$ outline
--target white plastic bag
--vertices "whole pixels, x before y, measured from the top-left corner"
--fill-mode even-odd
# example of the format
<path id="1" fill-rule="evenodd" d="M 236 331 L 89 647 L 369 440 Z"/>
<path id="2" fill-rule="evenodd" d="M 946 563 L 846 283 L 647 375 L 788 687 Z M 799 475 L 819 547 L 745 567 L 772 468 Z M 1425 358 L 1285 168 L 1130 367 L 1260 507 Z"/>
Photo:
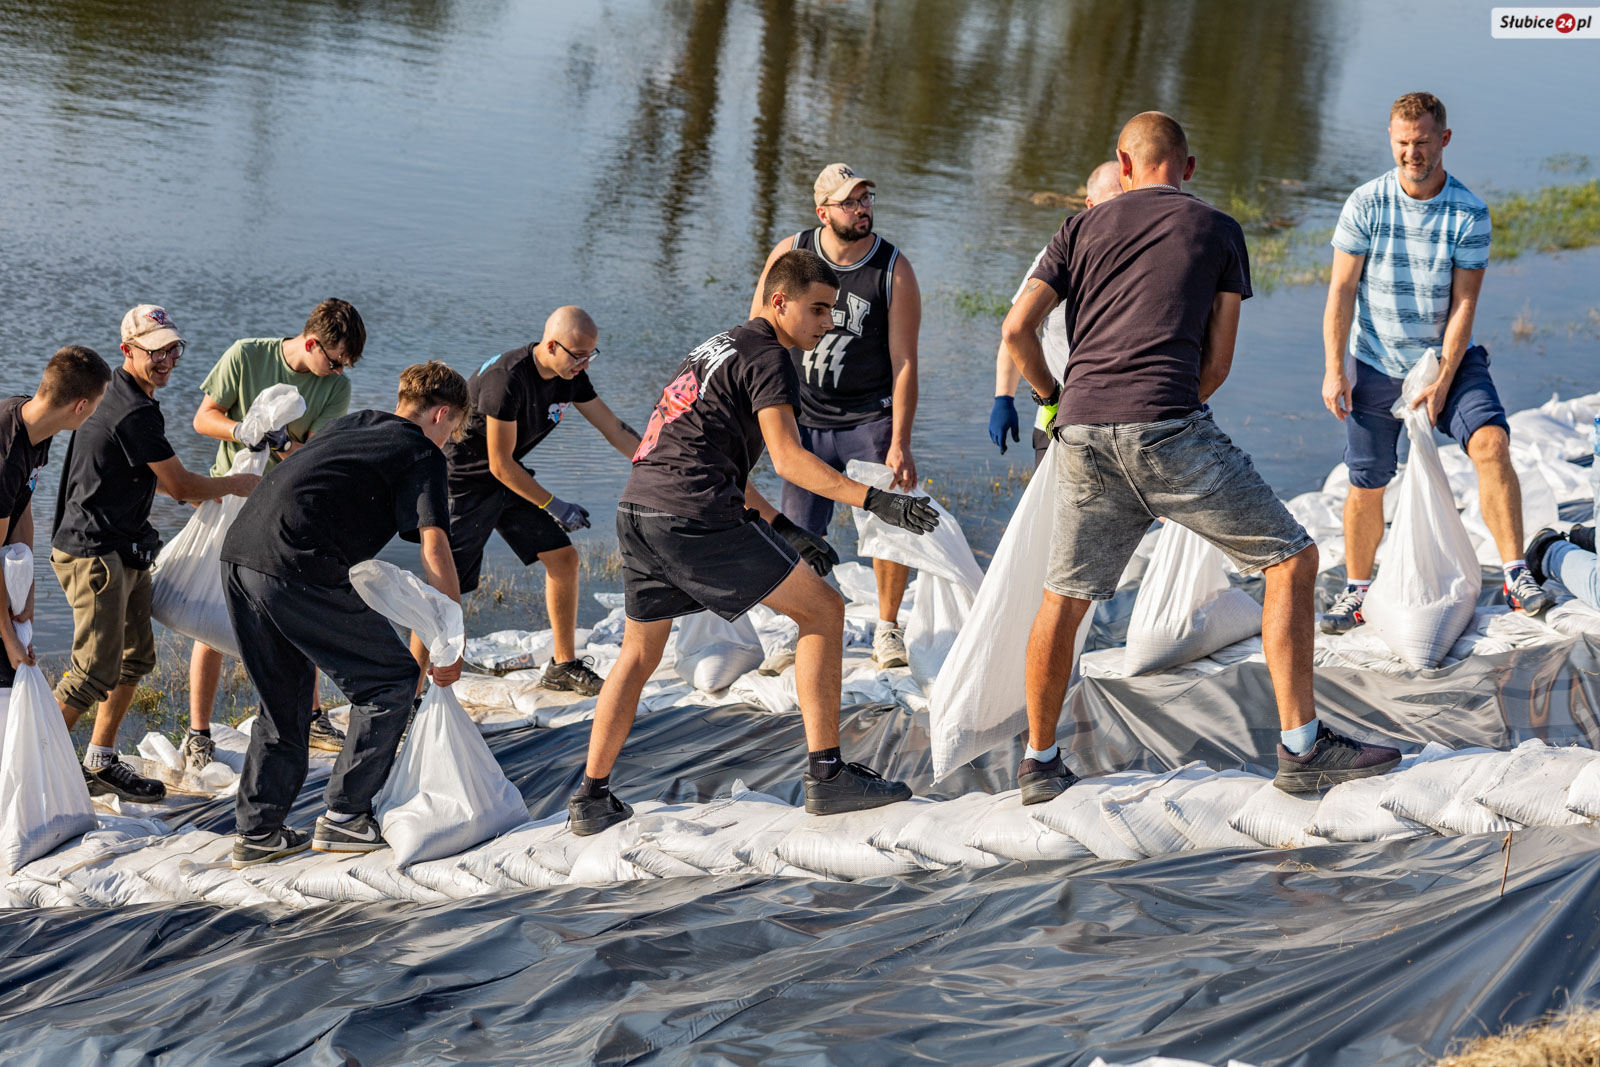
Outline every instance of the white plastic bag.
<path id="1" fill-rule="evenodd" d="M 237 642 L 223 596 L 220 554 L 225 535 L 245 503 L 245 497 L 227 496 L 201 503 L 179 534 L 163 547 L 152 570 L 152 613 L 155 619 L 171 629 L 229 655 L 238 656 Z M 305 400 L 293 386 L 283 382 L 263 390 L 252 404 L 243 421 L 256 442 L 269 429 L 278 429 L 304 414 Z M 269 460 L 268 451 L 253 452 L 241 447 L 235 454 L 229 474 L 264 474 Z"/>
<path id="2" fill-rule="evenodd" d="M 761 640 L 747 614 L 731 623 L 707 610 L 680 619 L 675 638 L 675 669 L 680 678 L 699 691 L 718 692 L 728 687 L 742 675 L 757 668 L 764 658 Z"/>
<path id="3" fill-rule="evenodd" d="M 430 684 L 383 788 L 374 800 L 375 815 L 399 865 L 454 855 L 528 821 L 528 811 L 519 792 L 505 776 L 481 735 L 449 689 Z M 395 623 L 412 628 L 428 647 L 432 663 L 443 667 L 459 659 L 464 645 L 462 612 L 458 604 L 422 583 L 414 574 L 373 559 L 351 567 L 351 582 L 364 601 Z"/>
<path id="4" fill-rule="evenodd" d="M 33 584 L 33 553 L 28 545 L 17 543 L 7 546 L 0 554 L 0 569 L 3 573 L 5 603 L 13 614 L 25 609 L 28 594 Z M 9 691 L 0 689 L 0 753 L 3 749 L 9 704 Z M 30 643 L 32 635 L 32 622 L 14 622 L 14 630 L 19 642 L 26 648 Z"/>
<path id="5" fill-rule="evenodd" d="M 1188 662 L 1261 632 L 1262 607 L 1247 594 L 1231 585 L 1227 575 L 1227 559 L 1220 550 L 1176 521 L 1168 521 L 1163 530 L 1136 600 L 1128 631 L 1123 667 L 1125 675 L 1134 675 Z"/>
<path id="6" fill-rule="evenodd" d="M 1035 612 L 1042 596 L 1054 523 L 1059 447 L 1054 443 L 1019 501 L 967 617 L 939 671 L 929 696 L 931 744 L 934 776 L 936 780 L 999 745 L 1007 744 L 1026 729 L 1025 670 L 1026 648 Z M 1073 657 L 1079 657 L 1095 616 L 1092 604 L 1075 634 Z"/>
<path id="7" fill-rule="evenodd" d="M 1430 349 L 1406 377 L 1394 413 L 1404 420 L 1411 446 L 1407 477 L 1402 485 L 1393 523 L 1381 549 L 1379 569 L 1363 603 L 1362 614 L 1369 628 L 1414 669 L 1435 668 L 1472 620 L 1481 582 L 1476 552 L 1459 515 L 1432 436 L 1425 406 L 1413 410 L 1409 405 L 1422 389 L 1437 377 L 1440 368 L 1434 350 Z"/>

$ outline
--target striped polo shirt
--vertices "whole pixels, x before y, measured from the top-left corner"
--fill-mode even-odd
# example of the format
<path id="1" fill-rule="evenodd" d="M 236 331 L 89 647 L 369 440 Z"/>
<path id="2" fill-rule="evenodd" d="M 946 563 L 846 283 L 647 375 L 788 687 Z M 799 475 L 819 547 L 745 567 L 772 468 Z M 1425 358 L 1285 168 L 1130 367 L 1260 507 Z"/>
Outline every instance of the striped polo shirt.
<path id="1" fill-rule="evenodd" d="M 1331 241 L 1337 250 L 1366 257 L 1359 285 L 1349 351 L 1354 357 L 1392 377 L 1403 377 L 1428 349 L 1442 347 L 1450 305 L 1453 268 L 1484 269 L 1488 263 L 1492 227 L 1487 205 L 1451 175 L 1441 191 L 1430 200 L 1416 200 L 1402 191 L 1397 168 L 1357 188 L 1346 201 Z"/>

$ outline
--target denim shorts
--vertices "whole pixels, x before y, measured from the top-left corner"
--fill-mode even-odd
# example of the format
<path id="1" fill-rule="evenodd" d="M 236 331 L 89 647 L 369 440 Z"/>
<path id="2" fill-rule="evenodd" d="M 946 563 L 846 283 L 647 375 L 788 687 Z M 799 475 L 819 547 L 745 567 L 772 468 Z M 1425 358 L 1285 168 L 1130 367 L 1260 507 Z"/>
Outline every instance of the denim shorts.
<path id="1" fill-rule="evenodd" d="M 1392 405 L 1400 398 L 1403 381 L 1357 360 L 1352 390 L 1351 410 L 1346 419 L 1347 445 L 1345 460 L 1349 468 L 1351 486 L 1363 489 L 1379 489 L 1388 485 L 1396 473 L 1398 440 L 1403 423 L 1391 414 Z M 1507 417 L 1489 373 L 1489 356 L 1484 346 L 1469 347 L 1455 375 L 1436 426 L 1464 448 L 1473 434 L 1486 425 L 1496 425 L 1509 432 Z"/>
<path id="2" fill-rule="evenodd" d="M 1059 445 L 1056 517 L 1045 587 L 1059 595 L 1088 600 L 1110 600 L 1127 564 L 1152 521 L 1163 517 L 1180 523 L 1223 551 L 1246 576 L 1290 558 L 1315 543 L 1256 471 L 1251 460 L 1215 424 L 1208 410 L 1180 418 L 1148 423 L 1054 426 Z"/>

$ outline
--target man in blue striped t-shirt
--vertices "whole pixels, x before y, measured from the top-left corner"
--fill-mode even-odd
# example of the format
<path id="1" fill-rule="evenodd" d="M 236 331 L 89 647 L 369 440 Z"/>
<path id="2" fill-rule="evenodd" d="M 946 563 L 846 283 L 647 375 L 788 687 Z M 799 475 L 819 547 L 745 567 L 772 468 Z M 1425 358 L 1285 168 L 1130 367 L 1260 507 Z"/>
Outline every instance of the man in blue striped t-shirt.
<path id="1" fill-rule="evenodd" d="M 1344 510 L 1347 586 L 1321 620 L 1325 633 L 1344 633 L 1363 622 L 1360 612 L 1384 529 L 1383 491 L 1394 476 L 1401 422 L 1391 414 L 1405 375 L 1430 347 L 1439 351 L 1440 375 L 1413 405 L 1426 405 L 1430 422 L 1461 445 L 1476 465 L 1483 516 L 1503 561 L 1505 602 L 1514 609 L 1537 615 L 1555 603 L 1524 566 L 1520 485 L 1509 455 L 1509 424 L 1490 375 L 1488 352 L 1470 337 L 1490 247 L 1491 227 L 1488 206 L 1442 167 L 1442 152 L 1451 139 L 1443 103 L 1430 93 L 1409 93 L 1393 103 L 1388 131 L 1396 169 L 1357 188 L 1346 202 L 1334 233 L 1332 275 L 1324 322 L 1326 369 L 1322 400 L 1346 426 L 1350 489 Z M 1346 370 L 1346 353 L 1354 358 L 1354 378 Z"/>

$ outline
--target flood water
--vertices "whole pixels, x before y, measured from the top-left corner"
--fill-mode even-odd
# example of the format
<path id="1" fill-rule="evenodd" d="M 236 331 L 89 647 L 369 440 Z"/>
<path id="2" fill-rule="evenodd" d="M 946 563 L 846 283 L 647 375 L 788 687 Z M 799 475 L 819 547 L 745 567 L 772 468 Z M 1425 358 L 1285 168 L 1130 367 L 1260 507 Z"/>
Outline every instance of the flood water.
<path id="1" fill-rule="evenodd" d="M 1445 166 L 1485 197 L 1591 176 L 1600 159 L 1592 112 L 1600 81 L 1593 42 L 1492 41 L 1488 5 L 1123 0 L 607 0 L 574 4 L 496 0 L 69 1 L 0 3 L 0 384 L 6 394 L 32 390 L 44 360 L 61 344 L 82 343 L 114 356 L 121 314 L 140 301 L 164 304 L 191 344 L 163 400 L 171 442 L 189 467 L 207 467 L 215 446 L 188 428 L 208 366 L 235 337 L 294 334 L 315 302 L 332 294 L 354 301 L 370 329 L 366 358 L 351 374 L 357 406 L 391 406 L 400 368 L 433 357 L 468 371 L 494 353 L 535 338 L 549 309 L 578 302 L 600 322 L 602 355 L 590 372 L 603 398 L 639 426 L 673 367 L 694 343 L 743 319 L 759 266 L 776 239 L 812 224 L 810 183 L 824 164 L 842 159 L 878 183 L 877 230 L 905 250 L 925 292 L 915 460 L 937 486 L 1030 463 L 1026 447 L 1001 457 L 985 437 L 999 322 L 961 299 L 1009 293 L 1064 213 L 1033 194 L 1075 191 L 1133 112 L 1159 107 L 1184 122 L 1200 166 L 1190 191 L 1218 202 L 1238 193 L 1311 230 L 1329 227 L 1348 191 L 1389 166 L 1384 126 L 1392 98 L 1423 87 L 1445 98 L 1455 133 Z M 1219 418 L 1284 496 L 1313 488 L 1342 454 L 1342 428 L 1320 409 L 1322 287 L 1264 293 L 1246 304 L 1233 379 L 1213 401 Z M 1476 338 L 1489 345 L 1508 408 L 1600 387 L 1600 249 L 1495 263 L 1484 288 Z M 602 537 L 627 464 L 578 418 L 529 457 L 547 486 L 590 507 Z M 40 648 L 64 647 L 70 624 L 52 575 L 41 565 Z M 36 506 L 44 547 L 64 442 L 59 443 Z M 156 522 L 170 539 L 187 510 L 162 498 Z M 974 539 L 994 545 L 1000 520 L 971 515 Z M 1510 323 L 1523 313 L 1536 325 L 1531 339 L 1514 340 Z"/>

